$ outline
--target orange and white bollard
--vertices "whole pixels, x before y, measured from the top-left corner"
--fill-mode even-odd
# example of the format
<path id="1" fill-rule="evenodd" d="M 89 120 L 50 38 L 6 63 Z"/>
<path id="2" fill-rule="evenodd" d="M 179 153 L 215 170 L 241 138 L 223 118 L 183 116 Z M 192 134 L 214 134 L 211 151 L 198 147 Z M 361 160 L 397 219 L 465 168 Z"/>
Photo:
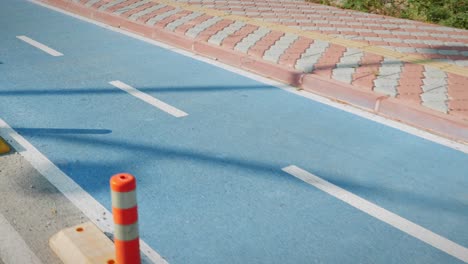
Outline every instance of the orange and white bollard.
<path id="1" fill-rule="evenodd" d="M 131 174 L 125 173 L 113 175 L 110 180 L 112 204 L 112 209 L 115 229 L 114 234 L 114 240 L 116 255 L 116 264 L 141 264 L 139 245 L 138 218 L 136 194 L 136 180 Z"/>

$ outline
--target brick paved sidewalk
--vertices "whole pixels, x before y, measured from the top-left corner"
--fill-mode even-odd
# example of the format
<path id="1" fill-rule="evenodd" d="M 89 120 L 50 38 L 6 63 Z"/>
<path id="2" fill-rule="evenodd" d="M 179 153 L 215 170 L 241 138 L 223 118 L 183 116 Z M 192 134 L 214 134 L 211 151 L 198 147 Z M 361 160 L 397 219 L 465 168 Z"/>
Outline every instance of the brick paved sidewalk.
<path id="1" fill-rule="evenodd" d="M 399 106 L 390 111 L 393 118 L 399 118 L 402 112 L 401 106 L 462 124 L 465 130 L 468 123 L 468 31 L 389 17 L 339 9 L 305 2 L 301 0 L 241 0 L 237 1 L 221 0 L 41 0 L 70 11 L 188 49 L 255 72 L 341 100 L 348 101 L 361 107 L 377 111 L 388 102 Z M 341 89 L 326 92 L 322 82 L 327 80 Z"/>

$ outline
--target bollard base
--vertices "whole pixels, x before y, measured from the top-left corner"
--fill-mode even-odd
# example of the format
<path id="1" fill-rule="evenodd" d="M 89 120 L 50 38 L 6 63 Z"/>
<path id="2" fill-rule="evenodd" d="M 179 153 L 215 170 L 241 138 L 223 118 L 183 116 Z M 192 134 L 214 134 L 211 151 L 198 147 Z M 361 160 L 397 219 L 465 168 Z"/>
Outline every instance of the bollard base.
<path id="1" fill-rule="evenodd" d="M 93 264 L 97 263 L 108 264 L 115 264 L 115 252 L 114 245 L 110 239 L 96 226 L 91 222 L 87 222 L 82 224 L 61 230 L 50 238 L 49 244 L 52 249 L 65 264 L 72 263 L 82 263 Z"/>

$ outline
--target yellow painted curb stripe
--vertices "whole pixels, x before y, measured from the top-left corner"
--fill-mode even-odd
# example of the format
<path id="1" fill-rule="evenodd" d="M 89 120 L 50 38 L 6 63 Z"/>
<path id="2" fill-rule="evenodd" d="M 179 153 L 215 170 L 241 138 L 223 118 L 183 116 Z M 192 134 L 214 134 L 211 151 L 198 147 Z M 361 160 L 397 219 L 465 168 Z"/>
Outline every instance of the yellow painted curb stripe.
<path id="1" fill-rule="evenodd" d="M 184 3 L 180 3 L 168 0 L 155 0 L 154 2 L 159 3 L 193 12 L 200 12 L 205 14 L 235 21 L 241 21 L 247 24 L 253 25 L 266 28 L 273 30 L 296 35 L 316 40 L 324 41 L 350 48 L 356 48 L 361 50 L 367 52 L 386 57 L 397 59 L 405 62 L 429 66 L 446 72 L 468 77 L 468 69 L 457 65 L 429 60 L 421 56 L 415 55 L 410 55 L 385 48 L 367 44 L 363 42 L 350 40 L 316 32 L 305 31 L 300 29 L 294 28 L 287 26 L 259 20 L 258 19 L 229 14 L 223 11 L 200 7 Z"/>
<path id="2" fill-rule="evenodd" d="M 0 139 L 0 154 L 2 154 L 10 152 L 10 148 L 8 144 L 1 138 Z"/>

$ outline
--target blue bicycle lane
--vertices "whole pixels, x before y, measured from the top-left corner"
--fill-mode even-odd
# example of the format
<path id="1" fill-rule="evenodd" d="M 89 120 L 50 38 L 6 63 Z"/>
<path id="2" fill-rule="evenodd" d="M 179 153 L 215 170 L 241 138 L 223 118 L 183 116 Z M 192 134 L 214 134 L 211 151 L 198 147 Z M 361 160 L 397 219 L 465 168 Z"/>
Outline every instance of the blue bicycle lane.
<path id="1" fill-rule="evenodd" d="M 0 24 L 9 26 L 0 28 L 0 116 L 102 205 L 110 210 L 109 177 L 118 172 L 130 172 L 137 177 L 141 238 L 170 263 L 463 263 L 462 261 L 362 212 L 282 171 L 284 167 L 294 164 L 326 180 L 463 246 L 468 245 L 468 196 L 468 155 L 463 153 L 299 96 L 220 68 L 23 1 L 3 1 L 0 10 Z M 176 118 L 110 85 L 113 80 L 119 80 L 186 112 L 188 116 Z M 17 35 L 25 35 L 64 53 L 63 57 L 53 57 L 17 39 Z"/>

